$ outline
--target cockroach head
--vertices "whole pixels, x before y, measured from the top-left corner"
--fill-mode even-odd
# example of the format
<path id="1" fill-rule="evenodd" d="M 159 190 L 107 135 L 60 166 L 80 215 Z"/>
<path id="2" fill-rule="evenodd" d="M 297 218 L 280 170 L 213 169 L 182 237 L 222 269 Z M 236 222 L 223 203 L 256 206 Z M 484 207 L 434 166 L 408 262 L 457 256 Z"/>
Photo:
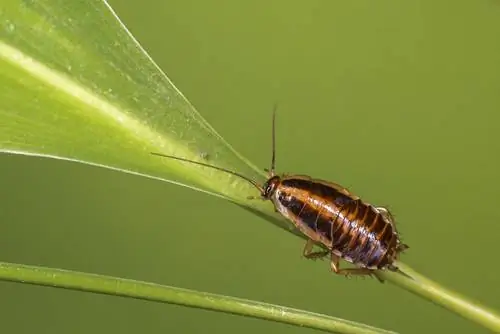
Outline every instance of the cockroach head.
<path id="1" fill-rule="evenodd" d="M 270 199 L 271 197 L 275 192 L 279 186 L 281 182 L 281 178 L 277 175 L 270 177 L 264 184 L 263 184 L 261 196 L 265 199 Z"/>

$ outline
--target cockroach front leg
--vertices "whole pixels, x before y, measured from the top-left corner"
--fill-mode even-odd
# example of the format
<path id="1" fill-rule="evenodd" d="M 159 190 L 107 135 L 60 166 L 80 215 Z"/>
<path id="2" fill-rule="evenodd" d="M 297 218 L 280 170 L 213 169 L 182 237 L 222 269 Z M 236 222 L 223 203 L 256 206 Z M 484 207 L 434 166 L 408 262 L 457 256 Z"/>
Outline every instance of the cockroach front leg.
<path id="1" fill-rule="evenodd" d="M 321 251 L 313 252 L 312 250 L 314 245 L 314 241 L 310 239 L 306 242 L 304 249 L 303 250 L 303 256 L 307 258 L 307 259 L 311 259 L 315 260 L 320 258 L 324 258 L 326 256 L 331 252 L 329 251 Z"/>
<path id="2" fill-rule="evenodd" d="M 351 268 L 341 269 L 339 263 L 340 258 L 336 255 L 332 253 L 331 256 L 331 268 L 333 272 L 339 275 L 343 275 L 347 277 L 351 275 L 364 276 L 375 276 L 381 283 L 385 282 L 376 274 L 374 270 L 369 269 L 365 268 Z"/>

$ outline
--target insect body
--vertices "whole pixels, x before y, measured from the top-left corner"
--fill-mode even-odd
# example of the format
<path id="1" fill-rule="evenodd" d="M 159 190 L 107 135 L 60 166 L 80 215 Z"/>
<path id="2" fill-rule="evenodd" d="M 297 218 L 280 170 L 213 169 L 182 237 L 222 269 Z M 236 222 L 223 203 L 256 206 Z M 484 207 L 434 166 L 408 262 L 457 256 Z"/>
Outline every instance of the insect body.
<path id="1" fill-rule="evenodd" d="M 292 222 L 295 226 L 308 239 L 302 254 L 307 258 L 315 259 L 330 255 L 331 261 L 331 268 L 336 274 L 347 275 L 372 275 L 377 270 L 387 270 L 399 271 L 394 262 L 399 258 L 399 254 L 409 247 L 401 242 L 392 216 L 388 210 L 382 207 L 376 207 L 363 201 L 358 197 L 352 194 L 346 189 L 337 184 L 300 175 L 276 175 L 275 170 L 275 113 L 273 113 L 273 127 L 272 138 L 273 146 L 271 167 L 268 180 L 261 186 L 256 182 L 236 172 L 223 168 L 182 158 L 156 153 L 151 154 L 188 162 L 216 169 L 240 177 L 253 185 L 259 190 L 261 199 L 271 201 L 278 212 Z M 339 262 L 341 258 L 355 265 L 355 268 L 340 269 Z M 320 245 L 325 250 L 313 252 L 313 245 Z"/>
<path id="2" fill-rule="evenodd" d="M 380 269 L 399 270 L 393 263 L 398 258 L 398 254 L 409 247 L 400 241 L 392 216 L 387 209 L 370 205 L 351 193 L 346 189 L 336 184 L 303 176 L 281 176 L 274 175 L 265 183 L 262 197 L 272 201 L 277 211 L 293 222 L 296 227 L 308 238 L 303 254 L 308 258 L 316 258 L 331 255 L 331 268 L 336 274 L 370 275 L 375 270 Z M 358 268 L 340 269 L 339 264 L 340 257 L 358 266 Z M 312 248 L 315 243 L 321 245 L 328 250 L 317 252 L 312 252 Z"/>

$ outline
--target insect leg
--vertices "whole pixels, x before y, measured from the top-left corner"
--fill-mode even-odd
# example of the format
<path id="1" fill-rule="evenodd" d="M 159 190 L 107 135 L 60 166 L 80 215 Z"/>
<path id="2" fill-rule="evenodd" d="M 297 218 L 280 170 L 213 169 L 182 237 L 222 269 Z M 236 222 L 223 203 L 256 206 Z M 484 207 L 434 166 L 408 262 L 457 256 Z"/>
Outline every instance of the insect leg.
<path id="1" fill-rule="evenodd" d="M 321 251 L 313 252 L 312 250 L 314 245 L 314 241 L 310 239 L 306 242 L 304 249 L 303 250 L 303 256 L 307 258 L 308 259 L 315 259 L 322 258 L 328 255 L 329 253 L 329 251 Z"/>
<path id="2" fill-rule="evenodd" d="M 347 277 L 351 275 L 364 276 L 374 276 L 383 284 L 383 280 L 376 274 L 374 270 L 369 269 L 365 268 L 351 268 L 341 269 L 339 263 L 340 257 L 332 253 L 331 256 L 331 267 L 332 271 L 339 275 L 343 275 Z"/>

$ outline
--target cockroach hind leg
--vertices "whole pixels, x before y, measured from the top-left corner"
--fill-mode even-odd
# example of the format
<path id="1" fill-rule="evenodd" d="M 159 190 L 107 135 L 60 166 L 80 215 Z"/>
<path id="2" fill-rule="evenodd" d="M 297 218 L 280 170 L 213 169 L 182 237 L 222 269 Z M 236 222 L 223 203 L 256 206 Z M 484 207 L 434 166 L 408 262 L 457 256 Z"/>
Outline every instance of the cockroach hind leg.
<path id="1" fill-rule="evenodd" d="M 314 244 L 313 240 L 309 239 L 306 243 L 303 250 L 303 256 L 308 259 L 312 259 L 314 260 L 318 259 L 323 258 L 328 255 L 331 251 L 318 251 L 314 252 L 313 250 Z"/>
<path id="2" fill-rule="evenodd" d="M 331 256 L 331 269 L 334 273 L 338 275 L 342 275 L 348 278 L 351 276 L 373 276 L 379 280 L 379 282 L 384 283 L 384 280 L 377 274 L 375 270 L 364 268 L 351 268 L 341 269 L 339 263 L 340 258 L 336 255 L 332 253 Z"/>

